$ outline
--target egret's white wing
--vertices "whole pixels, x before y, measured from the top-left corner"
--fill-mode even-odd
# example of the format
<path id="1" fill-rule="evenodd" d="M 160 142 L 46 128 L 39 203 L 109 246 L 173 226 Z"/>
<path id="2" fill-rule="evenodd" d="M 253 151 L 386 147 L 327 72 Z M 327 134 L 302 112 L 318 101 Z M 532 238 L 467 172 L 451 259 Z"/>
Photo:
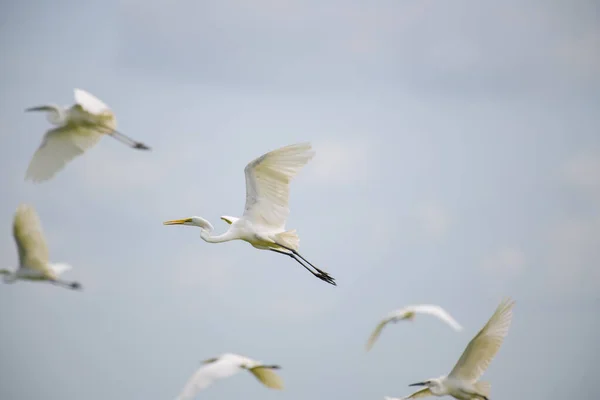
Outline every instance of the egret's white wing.
<path id="1" fill-rule="evenodd" d="M 49 272 L 47 267 L 49 256 L 47 245 L 43 233 L 40 220 L 34 208 L 25 204 L 18 205 L 18 207 L 14 216 L 13 227 L 13 235 L 17 245 L 19 256 L 19 266 L 25 267 L 45 273 Z"/>
<path id="2" fill-rule="evenodd" d="M 390 318 L 385 318 L 387 319 L 384 319 L 379 323 L 371 334 L 367 342 L 366 346 L 366 350 L 369 351 L 377 340 L 385 326 L 390 322 Z"/>
<path id="3" fill-rule="evenodd" d="M 281 378 L 274 372 L 272 368 L 261 366 L 255 367 L 247 369 L 264 385 L 269 388 L 279 390 L 283 389 L 283 382 Z"/>
<path id="4" fill-rule="evenodd" d="M 246 200 L 244 216 L 255 224 L 283 230 L 289 213 L 289 190 L 290 181 L 315 154 L 309 143 L 302 143 L 283 147 L 265 154 L 249 163 L 245 168 L 246 186 Z"/>
<path id="5" fill-rule="evenodd" d="M 199 392 L 212 384 L 217 380 L 229 377 L 241 371 L 240 365 L 231 360 L 219 358 L 200 367 L 192 376 L 188 381 L 177 399 L 180 400 L 192 400 Z"/>
<path id="6" fill-rule="evenodd" d="M 439 306 L 435 305 L 417 305 L 413 306 L 414 313 L 419 313 L 428 314 L 436 317 L 448 324 L 452 328 L 457 331 L 461 331 L 462 327 L 452 316 Z"/>
<path id="7" fill-rule="evenodd" d="M 81 89 L 76 88 L 74 91 L 74 95 L 76 103 L 80 105 L 83 109 L 89 113 L 98 115 L 106 112 L 110 112 L 110 108 L 104 103 L 100 100 L 91 94 Z"/>
<path id="8" fill-rule="evenodd" d="M 408 396 L 401 398 L 400 399 L 396 398 L 385 397 L 386 400 L 405 400 L 421 398 L 426 397 L 433 396 L 433 395 L 429 388 L 425 388 L 415 392 Z"/>
<path id="9" fill-rule="evenodd" d="M 473 382 L 477 381 L 483 373 L 488 367 L 491 361 L 499 349 L 510 327 L 512 316 L 512 309 L 515 302 L 508 298 L 503 300 L 487 323 L 469 343 L 448 377 Z"/>
<path id="10" fill-rule="evenodd" d="M 390 322 L 414 317 L 414 313 L 429 314 L 437 317 L 448 324 L 453 328 L 458 331 L 462 330 L 461 325 L 457 322 L 444 310 L 440 306 L 424 304 L 425 305 L 417 305 L 409 306 L 393 311 L 386 316 L 376 327 L 369 338 L 366 347 L 367 351 L 370 350 L 380 335 L 385 326 Z"/>
<path id="11" fill-rule="evenodd" d="M 94 146 L 101 138 L 102 134 L 92 129 L 79 126 L 71 123 L 64 126 L 50 130 L 46 133 L 40 146 L 34 154 L 26 173 L 26 180 L 29 179 L 35 182 L 40 182 L 48 180 L 63 168 L 69 161 L 82 154 L 88 149 Z"/>

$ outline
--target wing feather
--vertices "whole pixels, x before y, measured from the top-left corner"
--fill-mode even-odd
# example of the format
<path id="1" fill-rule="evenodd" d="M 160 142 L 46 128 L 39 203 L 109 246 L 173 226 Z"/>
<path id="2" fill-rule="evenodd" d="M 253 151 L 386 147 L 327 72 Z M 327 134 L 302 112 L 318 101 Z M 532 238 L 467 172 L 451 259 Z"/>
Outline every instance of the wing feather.
<path id="1" fill-rule="evenodd" d="M 427 314 L 434 316 L 446 323 L 456 331 L 461 331 L 462 327 L 453 317 L 440 306 L 434 305 L 424 304 L 426 305 L 418 305 L 414 306 L 414 312 L 418 313 Z"/>
<path id="2" fill-rule="evenodd" d="M 26 180 L 31 180 L 34 182 L 42 182 L 50 179 L 58 172 L 63 169 L 68 162 L 79 156 L 98 142 L 103 135 L 95 130 L 72 124 L 67 125 L 47 131 L 41 144 L 33 156 L 26 173 Z"/>
<path id="3" fill-rule="evenodd" d="M 512 318 L 512 310 L 515 302 L 508 298 L 503 300 L 487 323 L 469 343 L 458 361 L 449 375 L 450 377 L 475 383 L 485 371 L 501 346 L 506 335 L 510 327 Z"/>
<path id="4" fill-rule="evenodd" d="M 88 92 L 84 90 L 75 88 L 74 91 L 74 95 L 76 103 L 82 107 L 88 113 L 97 115 L 105 113 L 110 112 L 110 108 L 106 104 L 96 97 Z"/>
<path id="5" fill-rule="evenodd" d="M 280 148 L 265 154 L 249 163 L 245 168 L 246 188 L 246 200 L 244 216 L 256 224 L 283 230 L 289 213 L 289 188 L 291 179 L 297 175 L 300 170 L 315 154 L 309 143 L 301 143 Z"/>
<path id="6" fill-rule="evenodd" d="M 48 268 L 49 251 L 43 233 L 40 220 L 34 208 L 30 205 L 20 204 L 17 209 L 14 216 L 13 227 L 13 235 L 18 248 L 19 258 L 19 266 L 25 267 L 39 271 L 45 274 L 51 272 Z"/>
<path id="7" fill-rule="evenodd" d="M 258 366 L 249 369 L 249 373 L 250 372 L 264 385 L 269 388 L 279 390 L 283 389 L 283 382 L 280 376 L 274 372 L 272 368 L 262 366 Z"/>
<path id="8" fill-rule="evenodd" d="M 371 334 L 367 342 L 366 346 L 366 350 L 369 351 L 373 346 L 379 337 L 381 333 L 385 327 L 390 321 L 390 319 L 384 319 L 378 324 Z"/>
<path id="9" fill-rule="evenodd" d="M 424 397 L 433 396 L 429 388 L 425 388 L 417 391 L 408 396 L 400 398 L 394 398 L 386 396 L 383 398 L 386 400 L 406 400 L 420 398 Z"/>
<path id="10" fill-rule="evenodd" d="M 429 388 L 425 388 L 418 391 L 417 391 L 406 397 L 403 397 L 402 400 L 406 400 L 420 398 L 426 397 L 433 396 L 433 395 Z"/>
<path id="11" fill-rule="evenodd" d="M 232 376 L 241 371 L 240 365 L 226 358 L 220 358 L 212 362 L 208 362 L 201 367 L 189 378 L 177 399 L 180 400 L 191 400 L 195 398 L 199 392 L 213 384 L 215 381 Z"/>

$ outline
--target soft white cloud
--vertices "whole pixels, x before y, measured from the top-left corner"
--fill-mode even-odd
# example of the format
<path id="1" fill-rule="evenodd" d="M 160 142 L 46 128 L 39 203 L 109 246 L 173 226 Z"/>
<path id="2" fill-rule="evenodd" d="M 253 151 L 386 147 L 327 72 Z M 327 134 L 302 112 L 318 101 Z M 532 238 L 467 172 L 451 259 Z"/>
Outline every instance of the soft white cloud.
<path id="1" fill-rule="evenodd" d="M 369 141 L 358 137 L 353 138 L 335 139 L 331 139 L 314 143 L 316 154 L 311 162 L 312 166 L 311 171 L 316 180 L 321 183 L 332 184 L 339 184 L 343 185 L 357 183 L 366 180 L 373 171 L 371 155 L 372 145 Z"/>
<path id="2" fill-rule="evenodd" d="M 439 238 L 444 236 L 447 232 L 451 223 L 450 214 L 441 206 L 434 203 L 424 203 L 417 207 L 416 214 L 422 232 L 429 238 Z"/>
<path id="3" fill-rule="evenodd" d="M 503 281 L 512 279 L 523 273 L 527 265 L 525 255 L 522 251 L 516 248 L 507 246 L 499 249 L 485 258 L 482 264 L 482 267 L 486 272 Z"/>

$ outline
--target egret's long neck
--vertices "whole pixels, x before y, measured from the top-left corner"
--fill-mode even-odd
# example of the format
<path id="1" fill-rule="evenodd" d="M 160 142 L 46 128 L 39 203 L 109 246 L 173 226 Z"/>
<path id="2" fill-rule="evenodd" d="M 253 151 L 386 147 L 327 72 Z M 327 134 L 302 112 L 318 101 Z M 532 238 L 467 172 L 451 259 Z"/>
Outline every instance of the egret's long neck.
<path id="1" fill-rule="evenodd" d="M 237 239 L 237 235 L 230 229 L 224 233 L 220 235 L 212 235 L 212 229 L 209 230 L 201 227 L 201 231 L 200 235 L 202 239 L 206 242 L 211 243 L 218 243 L 225 242 Z"/>

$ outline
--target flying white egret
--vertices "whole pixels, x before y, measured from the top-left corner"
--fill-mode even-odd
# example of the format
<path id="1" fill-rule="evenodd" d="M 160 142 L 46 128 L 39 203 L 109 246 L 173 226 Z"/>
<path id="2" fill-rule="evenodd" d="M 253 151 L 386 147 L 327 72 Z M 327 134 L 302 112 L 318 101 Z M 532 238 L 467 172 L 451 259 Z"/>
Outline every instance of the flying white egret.
<path id="1" fill-rule="evenodd" d="M 246 370 L 253 374 L 262 384 L 269 388 L 279 390 L 283 389 L 283 383 L 281 379 L 273 370 L 281 368 L 277 365 L 266 365 L 261 362 L 250 359 L 236 354 L 227 353 L 218 357 L 203 361 L 204 365 L 197 370 L 188 381 L 179 396 L 175 400 L 191 400 L 195 398 L 200 391 L 206 388 L 218 380 L 232 376 L 236 374 L 242 370 Z"/>
<path id="2" fill-rule="evenodd" d="M 67 282 L 59 279 L 58 276 L 72 267 L 70 265 L 62 263 L 50 263 L 49 258 L 47 245 L 42 230 L 39 218 L 33 207 L 21 203 L 17 209 L 14 217 L 13 228 L 13 235 L 17 245 L 19 256 L 19 266 L 14 272 L 4 269 L 0 270 L 0 275 L 3 275 L 3 279 L 5 283 L 13 283 L 19 280 L 42 281 L 47 281 L 54 284 L 74 289 L 80 289 L 81 285 L 77 282 Z"/>
<path id="3" fill-rule="evenodd" d="M 402 320 L 414 320 L 417 313 L 427 314 L 432 315 L 440 319 L 450 325 L 455 331 L 462 331 L 462 326 L 442 308 L 440 306 L 424 304 L 425 305 L 412 305 L 393 311 L 383 318 L 373 331 L 369 338 L 366 346 L 366 350 L 369 351 L 377 340 L 383 329 L 388 323 L 396 323 Z"/>
<path id="4" fill-rule="evenodd" d="M 449 375 L 409 385 L 410 386 L 424 386 L 426 387 L 402 399 L 403 400 L 432 396 L 443 396 L 448 395 L 460 400 L 489 400 L 491 386 L 489 382 L 478 380 L 486 370 L 499 349 L 510 327 L 514 302 L 508 298 L 503 300 L 487 323 L 469 343 Z M 384 397 L 388 400 L 401 400 L 388 397 Z"/>
<path id="5" fill-rule="evenodd" d="M 335 286 L 334 278 L 322 270 L 316 267 L 298 253 L 299 243 L 299 238 L 295 230 L 286 230 L 285 223 L 290 211 L 288 206 L 290 186 L 290 181 L 314 155 L 310 143 L 302 143 L 283 147 L 265 154 L 249 163 L 245 168 L 246 188 L 246 197 L 245 210 L 242 218 L 221 215 L 221 219 L 231 225 L 224 234 L 212 236 L 213 227 L 210 222 L 198 216 L 182 219 L 166 221 L 163 225 L 184 225 L 201 227 L 200 238 L 209 243 L 219 243 L 234 240 L 242 240 L 247 242 L 257 249 L 273 251 L 293 258 L 316 277 Z"/>
<path id="6" fill-rule="evenodd" d="M 24 111 L 45 111 L 49 122 L 57 127 L 46 131 L 41 144 L 34 154 L 27 170 L 25 180 L 36 182 L 48 181 L 70 161 L 92 147 L 106 134 L 135 149 L 150 150 L 145 144 L 135 141 L 116 130 L 116 119 L 109 107 L 96 97 L 81 89 L 74 89 L 75 104 L 69 108 L 55 105 L 46 105 L 28 108 Z"/>

